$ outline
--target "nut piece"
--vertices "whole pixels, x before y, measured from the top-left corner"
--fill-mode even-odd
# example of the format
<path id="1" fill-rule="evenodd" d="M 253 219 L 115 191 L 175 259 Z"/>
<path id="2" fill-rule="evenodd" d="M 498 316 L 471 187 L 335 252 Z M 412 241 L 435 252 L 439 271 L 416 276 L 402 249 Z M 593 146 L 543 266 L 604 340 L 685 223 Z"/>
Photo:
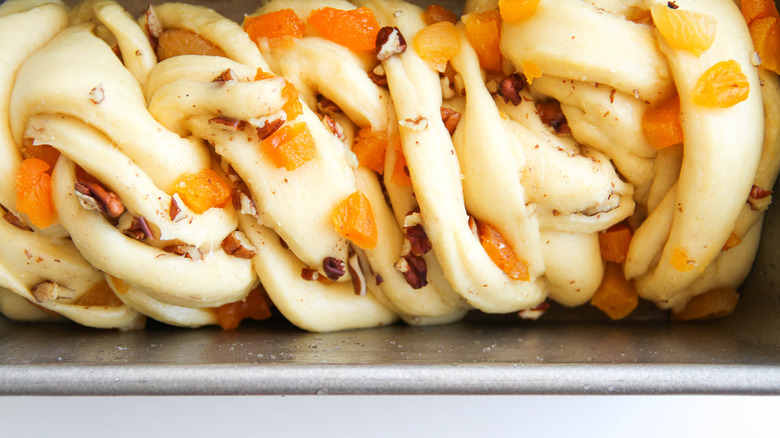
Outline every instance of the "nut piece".
<path id="1" fill-rule="evenodd" d="M 105 94 L 102 83 L 100 83 L 92 89 L 89 94 L 90 101 L 94 104 L 100 104 L 105 98 Z"/>
<path id="2" fill-rule="evenodd" d="M 153 49 L 156 52 L 157 45 L 159 38 L 163 31 L 163 28 L 160 21 L 156 14 L 155 10 L 151 2 L 145 12 L 145 16 L 146 20 L 145 29 L 147 37 Z"/>
<path id="3" fill-rule="evenodd" d="M 112 218 L 116 218 L 122 215 L 125 210 L 120 198 L 113 192 L 107 190 L 100 185 L 90 181 L 78 179 L 75 184 L 75 192 L 82 206 L 86 209 L 92 211 L 99 211 L 106 214 Z"/>
<path id="4" fill-rule="evenodd" d="M 405 119 L 399 122 L 400 125 L 406 127 L 415 131 L 420 131 L 425 130 L 428 126 L 428 119 L 422 116 L 423 115 L 419 115 L 413 119 L 409 118 Z"/>
<path id="5" fill-rule="evenodd" d="M 3 218 L 12 225 L 22 230 L 31 231 L 32 229 L 18 217 L 9 211 L 5 211 L 3 214 Z"/>
<path id="6" fill-rule="evenodd" d="M 232 201 L 234 209 L 238 211 L 242 214 L 251 215 L 249 216 L 258 217 L 258 212 L 255 205 L 253 201 L 250 197 L 244 190 L 240 189 L 236 189 L 233 194 Z"/>
<path id="7" fill-rule="evenodd" d="M 550 307 L 550 303 L 545 301 L 531 308 L 518 311 L 518 316 L 523 319 L 530 320 L 536 320 L 542 316 Z"/>
<path id="8" fill-rule="evenodd" d="M 343 142 L 346 140 L 346 135 L 341 125 L 329 116 L 325 115 L 323 119 L 323 122 L 333 135 Z"/>
<path id="9" fill-rule="evenodd" d="M 549 100 L 548 101 L 536 103 L 537 110 L 543 123 L 553 128 L 557 134 L 570 134 L 571 132 L 566 118 L 561 108 L 559 100 Z"/>
<path id="10" fill-rule="evenodd" d="M 397 27 L 391 27 L 387 26 L 380 29 L 377 35 L 376 44 L 377 53 L 376 57 L 380 62 L 388 59 L 394 55 L 404 53 L 407 47 L 405 39 Z"/>
<path id="11" fill-rule="evenodd" d="M 179 222 L 184 219 L 187 215 L 186 210 L 186 205 L 180 197 L 178 193 L 174 193 L 174 194 L 171 198 L 169 209 L 169 214 L 171 221 L 175 223 Z"/>
<path id="12" fill-rule="evenodd" d="M 119 225 L 118 227 L 123 234 L 136 240 L 148 239 L 152 240 L 155 239 L 154 233 L 149 224 L 142 216 L 134 217 L 128 214 L 120 219 Z M 131 219 L 126 220 L 127 216 Z"/>
<path id="13" fill-rule="evenodd" d="M 285 120 L 281 118 L 270 121 L 266 120 L 263 126 L 256 128 L 257 135 L 261 141 L 269 137 L 285 123 Z"/>
<path id="14" fill-rule="evenodd" d="M 336 103 L 322 95 L 317 95 L 317 107 L 319 111 L 325 114 L 338 114 L 343 113 L 341 109 Z"/>
<path id="15" fill-rule="evenodd" d="M 356 295 L 361 296 L 365 296 L 367 292 L 367 286 L 365 277 L 360 266 L 360 262 L 357 254 L 354 254 L 349 257 L 347 265 L 351 276 L 352 285 Z"/>
<path id="16" fill-rule="evenodd" d="M 456 129 L 458 124 L 461 117 L 460 113 L 449 108 L 441 107 L 440 111 L 441 111 L 442 120 L 450 135 L 453 135 Z"/>
<path id="17" fill-rule="evenodd" d="M 757 211 L 761 211 L 766 210 L 771 202 L 772 197 L 771 196 L 773 192 L 772 190 L 767 190 L 759 186 L 753 185 L 752 187 L 747 201 L 751 207 L 751 209 Z"/>
<path id="18" fill-rule="evenodd" d="M 57 300 L 73 299 L 75 292 L 74 290 L 51 281 L 47 280 L 35 286 L 31 291 L 31 292 L 37 303 L 42 303 Z"/>
<path id="19" fill-rule="evenodd" d="M 380 63 L 372 70 L 368 72 L 369 77 L 375 85 L 383 87 L 388 85 L 388 83 L 385 71 L 382 65 Z"/>
<path id="20" fill-rule="evenodd" d="M 180 244 L 176 245 L 169 245 L 162 248 L 162 250 L 168 252 L 193 260 L 202 260 L 203 256 L 200 250 L 196 247 L 192 245 L 184 244 Z"/>
<path id="21" fill-rule="evenodd" d="M 212 80 L 212 82 L 224 82 L 229 81 L 236 80 L 237 76 L 235 72 L 231 69 L 229 68 L 225 70 L 219 75 Z"/>
<path id="22" fill-rule="evenodd" d="M 514 106 L 518 105 L 522 102 L 522 98 L 519 93 L 527 86 L 527 81 L 524 75 L 516 73 L 514 73 L 501 80 L 498 87 L 498 95 L 502 96 L 505 102 L 511 102 Z"/>
<path id="23" fill-rule="evenodd" d="M 222 241 L 221 248 L 228 254 L 239 258 L 250 259 L 256 255 L 256 249 L 249 241 L 243 232 L 236 230 L 229 235 Z"/>
<path id="24" fill-rule="evenodd" d="M 342 277 L 345 273 L 345 264 L 342 260 L 332 257 L 326 257 L 323 261 L 323 270 L 326 276 L 331 280 L 335 281 Z"/>
<path id="25" fill-rule="evenodd" d="M 414 289 L 419 289 L 427 285 L 427 265 L 424 259 L 409 252 L 404 255 L 396 262 L 395 267 L 404 277 L 408 284 Z"/>
<path id="26" fill-rule="evenodd" d="M 246 126 L 247 122 L 243 120 L 239 120 L 231 117 L 220 116 L 209 119 L 209 123 L 213 123 L 225 126 L 230 128 L 234 130 L 241 130 Z"/>

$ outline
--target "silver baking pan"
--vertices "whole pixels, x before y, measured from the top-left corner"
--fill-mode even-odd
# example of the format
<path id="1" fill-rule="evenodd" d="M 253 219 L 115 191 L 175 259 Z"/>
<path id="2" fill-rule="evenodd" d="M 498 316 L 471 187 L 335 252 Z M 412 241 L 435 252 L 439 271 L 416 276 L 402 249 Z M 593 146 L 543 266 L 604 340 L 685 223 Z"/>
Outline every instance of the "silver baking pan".
<path id="1" fill-rule="evenodd" d="M 513 315 L 486 315 L 475 312 L 456 324 L 432 327 L 412 327 L 401 324 L 375 329 L 320 334 L 301 331 L 279 317 L 264 321 L 245 321 L 237 331 L 223 331 L 217 328 L 181 329 L 151 323 L 144 331 L 124 332 L 94 330 L 71 324 L 21 324 L 0 318 L 0 395 L 277 394 L 780 394 L 780 252 L 780 207 L 774 206 L 767 213 L 762 242 L 753 270 L 741 290 L 741 301 L 735 315 L 711 322 L 683 323 L 669 322 L 666 314 L 645 303 L 627 321 L 613 322 L 588 305 L 574 310 L 555 306 L 538 321 L 525 321 Z M 256 7 L 256 2 L 204 2 L 236 20 Z M 145 2 L 123 2 L 131 6 L 143 10 Z"/>

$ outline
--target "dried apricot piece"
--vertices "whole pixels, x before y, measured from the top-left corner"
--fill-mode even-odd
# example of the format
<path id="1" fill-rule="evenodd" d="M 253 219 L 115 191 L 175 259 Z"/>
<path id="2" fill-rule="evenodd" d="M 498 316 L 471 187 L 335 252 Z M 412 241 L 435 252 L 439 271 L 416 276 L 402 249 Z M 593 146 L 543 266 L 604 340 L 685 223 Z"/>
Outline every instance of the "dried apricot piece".
<path id="1" fill-rule="evenodd" d="M 262 38 L 277 38 L 285 36 L 290 36 L 298 39 L 302 39 L 305 28 L 305 22 L 291 9 L 283 9 L 256 16 L 246 16 L 243 23 L 243 28 L 247 33 L 252 41 L 256 42 Z"/>
<path id="2" fill-rule="evenodd" d="M 642 125 L 645 136 L 650 144 L 656 149 L 660 150 L 683 142 L 683 133 L 680 115 L 680 107 L 679 96 L 676 94 L 668 98 L 658 105 L 647 109 L 642 119 Z"/>
<path id="3" fill-rule="evenodd" d="M 496 228 L 486 222 L 477 220 L 477 233 L 482 246 L 492 261 L 512 279 L 524 281 L 530 281 L 530 275 L 527 262 L 515 253 L 507 241 Z"/>
<path id="4" fill-rule="evenodd" d="M 34 145 L 32 139 L 23 139 L 23 146 L 21 150 L 21 154 L 24 159 L 29 158 L 38 158 L 49 164 L 50 168 L 53 169 L 60 155 L 60 151 L 50 145 L 46 144 Z"/>
<path id="5" fill-rule="evenodd" d="M 220 208 L 224 206 L 230 198 L 230 190 L 222 178 L 213 169 L 208 169 L 196 174 L 186 174 L 179 177 L 174 183 L 173 191 L 178 194 L 187 206 L 195 213 L 200 214 L 211 208 Z"/>
<path id="6" fill-rule="evenodd" d="M 273 78 L 277 76 L 272 73 L 263 71 L 262 68 L 257 68 L 256 74 L 254 78 L 255 81 L 258 81 Z"/>
<path id="7" fill-rule="evenodd" d="M 601 255 L 604 260 L 610 261 L 616 263 L 622 263 L 626 260 L 631 240 L 633 234 L 630 228 L 626 224 L 621 222 L 612 226 L 606 230 L 598 234 Z"/>
<path id="8" fill-rule="evenodd" d="M 444 72 L 450 59 L 456 54 L 460 46 L 455 26 L 451 22 L 443 21 L 428 26 L 418 31 L 414 38 L 414 47 L 420 57 L 432 68 L 440 72 Z"/>
<path id="9" fill-rule="evenodd" d="M 498 5 L 501 16 L 503 20 L 510 24 L 516 24 L 530 17 L 536 12 L 540 0 L 499 0 Z"/>
<path id="10" fill-rule="evenodd" d="M 393 145 L 393 147 L 396 153 L 396 158 L 392 175 L 391 176 L 391 182 L 399 186 L 408 187 L 412 185 L 406 159 L 404 154 L 400 137 L 397 137 Z"/>
<path id="11" fill-rule="evenodd" d="M 299 98 L 297 90 L 288 80 L 282 90 L 282 96 L 287 100 L 283 106 L 283 111 L 285 112 L 287 120 L 289 121 L 294 119 L 303 113 L 303 109 L 302 104 Z"/>
<path id="12" fill-rule="evenodd" d="M 266 139 L 261 142 L 262 149 L 265 154 L 277 168 L 284 167 L 286 170 L 291 171 L 313 159 L 316 155 L 314 140 L 307 126 L 304 122 L 300 122 L 291 125 L 287 124 L 278 129 Z"/>
<path id="13" fill-rule="evenodd" d="M 163 32 L 159 37 L 156 52 L 159 61 L 176 56 L 183 55 L 226 56 L 223 50 L 206 40 L 196 33 L 185 29 L 170 29 Z"/>
<path id="14" fill-rule="evenodd" d="M 541 68 L 536 64 L 530 61 L 521 61 L 521 67 L 524 75 L 529 85 L 532 84 L 533 80 L 542 76 Z"/>
<path id="15" fill-rule="evenodd" d="M 671 8 L 661 4 L 656 4 L 651 7 L 651 13 L 656 27 L 665 40 L 673 47 L 689 51 L 695 54 L 699 55 L 711 47 L 715 37 L 717 20 L 706 14 L 688 10 Z"/>
<path id="16" fill-rule="evenodd" d="M 604 312 L 613 320 L 617 320 L 627 317 L 638 305 L 638 294 L 633 281 L 626 279 L 620 265 L 608 261 L 605 265 L 604 275 L 601 283 L 591 299 L 591 304 Z"/>
<path id="17" fill-rule="evenodd" d="M 780 15 L 773 0 L 741 0 L 740 7 L 742 14 L 745 18 L 747 24 L 751 25 L 755 20 L 769 17 L 773 17 L 780 20 Z"/>
<path id="18" fill-rule="evenodd" d="M 699 77 L 693 91 L 692 98 L 693 103 L 703 106 L 710 107 L 726 108 L 734 105 L 747 99 L 750 89 L 749 83 L 746 76 L 742 71 L 739 63 L 734 60 L 728 60 L 719 62 L 712 66 Z"/>
<path id="19" fill-rule="evenodd" d="M 357 52 L 373 51 L 376 46 L 376 38 L 380 27 L 372 11 L 363 7 L 351 10 L 342 10 L 328 7 L 312 11 L 308 19 L 309 23 L 327 39 Z"/>
<path id="20" fill-rule="evenodd" d="M 722 251 L 727 251 L 741 244 L 741 239 L 738 234 L 737 234 L 733 231 L 732 231 L 724 244 L 722 248 Z"/>
<path id="21" fill-rule="evenodd" d="M 19 212 L 26 213 L 32 224 L 39 228 L 45 228 L 54 224 L 56 220 L 56 214 L 51 196 L 52 192 L 51 183 L 51 177 L 49 173 L 50 165 L 41 159 L 35 158 L 27 158 L 21 162 L 16 178 L 16 188 L 17 192 L 16 207 Z"/>
<path id="22" fill-rule="evenodd" d="M 735 290 L 727 288 L 714 289 L 694 297 L 689 301 L 683 309 L 672 313 L 671 319 L 677 321 L 706 320 L 721 318 L 725 317 L 733 313 L 739 300 L 739 293 Z"/>
<path id="23" fill-rule="evenodd" d="M 366 249 L 375 248 L 378 237 L 376 224 L 372 208 L 369 200 L 362 192 L 356 191 L 339 203 L 332 213 L 332 218 L 336 231 L 359 247 Z"/>
<path id="24" fill-rule="evenodd" d="M 270 305 L 269 304 L 270 299 L 265 292 L 258 289 L 254 289 L 242 300 L 225 304 L 214 309 L 218 323 L 223 330 L 231 330 L 237 328 L 243 319 L 248 319 L 263 320 L 271 317 Z"/>
<path id="25" fill-rule="evenodd" d="M 503 70 L 501 51 L 499 47 L 500 41 L 501 15 L 497 9 L 480 12 L 474 12 L 466 14 L 462 18 L 466 35 L 476 52 L 482 67 L 487 70 L 498 72 Z"/>
<path id="26" fill-rule="evenodd" d="M 689 257 L 686 252 L 682 249 L 676 248 L 678 249 L 674 249 L 670 258 L 670 262 L 675 269 L 679 272 L 688 272 L 693 270 L 697 266 L 697 262 Z"/>
<path id="27" fill-rule="evenodd" d="M 457 23 L 458 19 L 454 13 L 442 6 L 437 4 L 431 4 L 426 7 L 423 18 L 427 26 L 439 22 L 443 21 L 447 21 L 453 23 L 453 24 Z"/>
<path id="28" fill-rule="evenodd" d="M 780 27 L 778 18 L 772 17 L 766 17 L 754 20 L 749 26 L 749 30 L 757 53 L 761 61 L 760 67 L 774 72 L 780 74 Z"/>
<path id="29" fill-rule="evenodd" d="M 384 169 L 385 155 L 387 144 L 387 137 L 385 131 L 374 131 L 369 127 L 359 129 L 356 140 L 352 147 L 352 152 L 355 153 L 361 165 L 363 165 L 382 175 Z"/>

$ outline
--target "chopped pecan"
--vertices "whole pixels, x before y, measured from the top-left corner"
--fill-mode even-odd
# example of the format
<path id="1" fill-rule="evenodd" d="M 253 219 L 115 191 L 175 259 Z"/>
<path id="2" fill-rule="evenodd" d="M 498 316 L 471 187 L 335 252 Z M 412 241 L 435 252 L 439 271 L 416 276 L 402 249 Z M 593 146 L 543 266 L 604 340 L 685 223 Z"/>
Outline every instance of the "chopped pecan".
<path id="1" fill-rule="evenodd" d="M 128 214 L 129 219 L 123 229 L 122 226 L 122 220 L 120 220 L 120 228 L 122 233 L 127 236 L 137 240 L 148 239 L 155 239 L 154 233 L 149 224 L 142 216 L 134 217 Z"/>
<path id="2" fill-rule="evenodd" d="M 90 91 L 89 95 L 90 101 L 94 104 L 100 104 L 105 98 L 105 91 L 101 82 Z"/>
<path id="3" fill-rule="evenodd" d="M 365 277 L 360 266 L 360 262 L 357 254 L 354 254 L 349 257 L 347 266 L 351 277 L 352 285 L 356 295 L 365 296 L 367 292 L 367 286 Z"/>
<path id="4" fill-rule="evenodd" d="M 78 199 L 81 204 L 85 209 L 93 211 L 97 210 L 102 213 L 106 213 L 109 217 L 114 218 L 121 216 L 125 209 L 119 197 L 114 192 L 107 190 L 97 183 L 91 181 L 79 179 L 75 183 L 75 192 Z"/>
<path id="5" fill-rule="evenodd" d="M 407 47 L 405 39 L 398 28 L 386 26 L 380 29 L 376 38 L 376 47 L 377 53 L 376 57 L 380 62 L 388 59 L 394 55 L 404 53 Z"/>
<path id="6" fill-rule="evenodd" d="M 333 119 L 329 116 L 325 114 L 323 121 L 332 134 L 338 138 L 342 142 L 346 140 L 346 136 L 343 129 L 340 124 Z"/>
<path id="7" fill-rule="evenodd" d="M 209 123 L 219 124 L 220 125 L 225 126 L 234 130 L 241 130 L 246 126 L 247 122 L 243 120 L 239 120 L 231 117 L 220 116 L 209 119 Z"/>
<path id="8" fill-rule="evenodd" d="M 145 12 L 146 23 L 145 24 L 145 33 L 154 51 L 156 52 L 159 38 L 163 31 L 163 28 L 151 2 Z"/>
<path id="9" fill-rule="evenodd" d="M 387 86 L 388 83 L 385 71 L 382 65 L 380 64 L 375 67 L 375 68 L 368 72 L 369 77 L 375 85 L 382 87 Z"/>
<path id="10" fill-rule="evenodd" d="M 325 114 L 336 114 L 343 113 L 341 109 L 336 103 L 322 95 L 317 95 L 317 107 L 319 111 Z"/>
<path id="11" fill-rule="evenodd" d="M 212 80 L 212 82 L 223 82 L 235 80 L 237 79 L 236 73 L 231 69 L 229 68 L 225 70 Z"/>
<path id="12" fill-rule="evenodd" d="M 181 206 L 185 205 L 177 192 L 171 198 L 169 209 L 169 216 L 172 222 L 176 223 L 184 219 L 187 215 L 185 209 Z"/>
<path id="13" fill-rule="evenodd" d="M 518 316 L 523 319 L 532 320 L 536 320 L 544 314 L 550 307 L 550 303 L 545 301 L 535 306 L 528 309 L 523 309 L 518 312 Z"/>
<path id="14" fill-rule="evenodd" d="M 242 189 L 236 189 L 233 194 L 232 201 L 234 209 L 238 211 L 242 214 L 251 215 L 249 216 L 258 217 L 258 212 L 256 208 L 255 204 L 249 195 Z"/>
<path id="15" fill-rule="evenodd" d="M 396 262 L 395 267 L 404 277 L 407 283 L 414 289 L 419 289 L 427 285 L 427 264 L 423 258 L 410 253 L 404 255 Z"/>
<path id="16" fill-rule="evenodd" d="M 5 211 L 3 214 L 3 218 L 12 225 L 22 230 L 29 231 L 33 229 L 30 227 L 18 217 L 9 211 Z"/>
<path id="17" fill-rule="evenodd" d="M 250 259 L 256 255 L 256 249 L 248 240 L 242 231 L 234 231 L 224 239 L 221 244 L 222 249 L 228 254 L 239 258 Z"/>
<path id="18" fill-rule="evenodd" d="M 301 273 L 301 278 L 308 281 L 317 281 L 323 284 L 329 284 L 333 281 L 323 276 L 316 269 L 306 268 L 302 268 Z"/>
<path id="19" fill-rule="evenodd" d="M 332 257 L 326 257 L 323 261 L 323 271 L 328 278 L 335 281 L 342 277 L 345 273 L 345 264 L 342 260 Z"/>
<path id="20" fill-rule="evenodd" d="M 425 130 L 428 126 L 428 119 L 422 116 L 423 115 L 419 115 L 414 118 L 408 118 L 403 120 L 399 122 L 399 124 L 415 131 L 420 131 Z"/>
<path id="21" fill-rule="evenodd" d="M 261 141 L 269 137 L 285 123 L 284 119 L 279 118 L 274 120 L 266 120 L 263 126 L 256 128 L 257 135 Z"/>
<path id="22" fill-rule="evenodd" d="M 522 100 L 520 93 L 527 85 L 527 80 L 523 74 L 514 73 L 503 78 L 500 82 L 498 88 L 498 95 L 504 98 L 504 101 L 508 103 L 510 102 L 515 106 L 520 104 Z"/>
<path id="23" fill-rule="evenodd" d="M 760 211 L 766 210 L 771 202 L 771 196 L 773 192 L 772 190 L 768 190 L 758 186 L 754 185 L 751 188 L 749 196 L 747 201 L 753 210 Z"/>
<path id="24" fill-rule="evenodd" d="M 184 244 L 177 244 L 175 245 L 170 245 L 163 247 L 163 251 L 169 252 L 177 255 L 182 256 L 188 259 L 197 260 L 202 260 L 203 258 L 201 251 L 196 247 L 192 245 Z"/>
<path id="25" fill-rule="evenodd" d="M 405 237 L 410 243 L 410 252 L 417 256 L 421 256 L 427 253 L 432 249 L 432 245 L 422 225 L 420 224 L 404 229 Z"/>
<path id="26" fill-rule="evenodd" d="M 461 117 L 460 113 L 449 108 L 441 107 L 440 109 L 442 120 L 450 135 L 454 133 Z"/>
<path id="27" fill-rule="evenodd" d="M 550 100 L 543 102 L 537 102 L 536 107 L 542 122 L 553 128 L 557 134 L 570 134 L 571 132 L 568 123 L 560 105 L 560 102 L 556 100 Z"/>
<path id="28" fill-rule="evenodd" d="M 31 291 L 31 292 L 37 303 L 51 302 L 50 301 L 66 299 L 73 299 L 75 292 L 74 290 L 49 280 L 47 280 L 36 285 Z"/>

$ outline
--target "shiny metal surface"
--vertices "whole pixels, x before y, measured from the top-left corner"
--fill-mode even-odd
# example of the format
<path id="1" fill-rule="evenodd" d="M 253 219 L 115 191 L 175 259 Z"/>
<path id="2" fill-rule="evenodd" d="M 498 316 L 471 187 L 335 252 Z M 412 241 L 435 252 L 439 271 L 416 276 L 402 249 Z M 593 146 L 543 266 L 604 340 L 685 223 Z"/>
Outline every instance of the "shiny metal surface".
<path id="1" fill-rule="evenodd" d="M 471 315 L 460 323 L 437 327 L 414 327 L 399 325 L 370 330 L 320 334 L 303 332 L 280 319 L 244 324 L 239 330 L 226 332 L 213 328 L 190 330 L 153 325 L 142 331 L 125 333 L 93 330 L 71 324 L 23 325 L 0 318 L 0 394 L 357 394 L 458 394 L 534 394 L 539 393 L 596 394 L 709 393 L 780 394 L 780 293 L 779 284 L 780 207 L 774 206 L 767 217 L 762 244 L 753 271 L 742 289 L 742 299 L 736 313 L 725 320 L 696 323 L 670 323 L 664 314 L 646 305 L 625 322 L 613 323 L 588 306 L 577 309 L 554 308 L 538 322 L 523 321 L 514 316 Z M 256 2 L 208 2 L 237 20 Z"/>

